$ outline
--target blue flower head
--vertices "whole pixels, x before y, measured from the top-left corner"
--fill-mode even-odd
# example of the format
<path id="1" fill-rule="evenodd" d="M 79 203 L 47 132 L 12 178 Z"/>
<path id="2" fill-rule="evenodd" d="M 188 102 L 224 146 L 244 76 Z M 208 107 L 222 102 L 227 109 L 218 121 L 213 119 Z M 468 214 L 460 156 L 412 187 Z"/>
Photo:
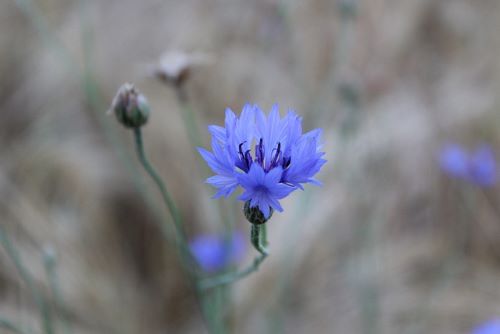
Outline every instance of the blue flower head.
<path id="1" fill-rule="evenodd" d="M 257 106 L 248 104 L 243 107 L 241 114 L 238 118 L 230 109 L 226 109 L 225 127 L 213 125 L 209 126 L 209 130 L 212 136 L 212 153 L 200 147 L 199 152 L 216 175 L 208 178 L 207 182 L 218 189 L 215 198 L 222 196 L 229 197 L 239 186 L 244 190 L 239 199 L 248 203 L 250 208 L 257 208 L 263 215 L 265 219 L 269 218 L 273 210 L 283 211 L 279 201 L 298 188 L 303 189 L 303 184 L 307 183 L 320 184 L 314 177 L 326 160 L 322 158 L 324 154 L 321 150 L 320 136 L 322 131 L 318 129 L 302 134 L 302 118 L 290 110 L 284 118 L 280 117 L 278 106 L 273 106 L 268 116 Z"/>
<path id="2" fill-rule="evenodd" d="M 492 148 L 487 145 L 480 146 L 472 152 L 468 152 L 460 146 L 455 144 L 449 144 L 441 151 L 440 158 L 440 164 L 443 171 L 454 178 L 463 179 L 482 187 L 486 187 L 493 186 L 496 182 L 497 177 L 496 172 L 496 162 Z"/>
<path id="3" fill-rule="evenodd" d="M 196 237 L 189 242 L 189 247 L 191 252 L 201 268 L 202 269 L 207 272 L 214 272 L 223 269 L 229 265 L 239 262 L 244 255 L 245 251 L 244 238 L 242 234 L 236 231 L 230 238 L 225 238 L 220 235 L 209 234 L 205 235 L 200 235 Z"/>
<path id="4" fill-rule="evenodd" d="M 478 326 L 472 330 L 471 334 L 500 334 L 500 318 L 496 318 L 488 321 Z"/>

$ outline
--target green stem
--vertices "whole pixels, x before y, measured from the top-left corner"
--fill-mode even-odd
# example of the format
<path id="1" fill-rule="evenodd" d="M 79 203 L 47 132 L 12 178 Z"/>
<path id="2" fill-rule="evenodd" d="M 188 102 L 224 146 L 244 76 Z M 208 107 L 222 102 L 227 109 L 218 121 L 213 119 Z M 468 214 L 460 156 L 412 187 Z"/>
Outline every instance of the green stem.
<path id="1" fill-rule="evenodd" d="M 166 186 L 159 175 L 155 170 L 146 157 L 143 144 L 141 128 L 134 128 L 135 143 L 137 155 L 141 164 L 148 174 L 153 180 L 160 191 L 163 201 L 167 208 L 174 222 L 174 225 L 176 237 L 176 243 L 182 260 L 181 263 L 188 276 L 190 282 L 194 288 L 198 296 L 201 296 L 201 291 L 198 283 L 198 279 L 192 268 L 196 268 L 196 262 L 191 253 L 187 245 L 187 241 L 182 226 L 182 218 L 173 200 L 167 190 Z M 169 227 L 165 221 L 161 219 L 162 225 L 161 224 L 162 232 L 167 233 Z M 203 311 L 203 305 L 199 304 L 200 305 L 202 312 L 203 319 L 207 324 L 208 322 Z M 168 241 L 168 234 L 165 235 Z"/>
<path id="2" fill-rule="evenodd" d="M 145 154 L 142 137 L 142 133 L 140 128 L 134 128 L 134 133 L 136 148 L 137 155 L 141 164 L 148 174 L 153 180 L 160 191 L 163 200 L 168 209 L 171 216 L 174 222 L 175 227 L 177 236 L 184 240 L 184 233 L 182 227 L 182 222 L 181 217 L 177 208 L 175 205 L 173 200 L 169 194 L 166 187 L 161 178 L 149 162 Z"/>
<path id="3" fill-rule="evenodd" d="M 41 325 L 43 329 L 45 334 L 54 334 L 54 331 L 49 309 L 44 299 L 35 286 L 34 281 L 29 272 L 24 265 L 22 261 L 19 253 L 10 240 L 5 230 L 0 225 L 0 242 L 13 262 L 22 279 L 30 290 L 40 312 L 41 318 Z"/>
<path id="4" fill-rule="evenodd" d="M 268 253 L 266 248 L 267 244 L 267 232 L 266 225 L 264 224 L 251 224 L 251 242 L 254 247 L 258 251 L 262 254 L 268 255 Z"/>
<path id="5" fill-rule="evenodd" d="M 162 179 L 150 163 L 145 154 L 142 136 L 141 128 L 134 128 L 134 132 L 137 155 L 141 164 L 148 174 L 152 179 L 160 191 L 163 201 L 167 208 L 171 216 L 174 223 L 174 228 L 177 239 L 176 238 L 176 243 L 183 261 L 182 262 L 192 281 L 195 282 L 196 278 L 194 276 L 193 270 L 195 262 L 187 246 L 187 239 L 184 233 L 182 219 L 180 214 Z M 164 231 L 168 231 L 169 227 L 162 219 L 162 228 Z"/>
<path id="6" fill-rule="evenodd" d="M 230 284 L 241 279 L 258 270 L 260 265 L 265 259 L 269 255 L 265 245 L 267 245 L 266 234 L 266 228 L 265 224 L 252 224 L 250 236 L 251 242 L 254 247 L 260 254 L 254 259 L 253 263 L 243 270 L 235 273 L 230 273 L 215 277 L 211 278 L 207 278 L 206 280 L 200 282 L 200 288 L 204 290 L 206 289 L 210 289 L 224 285 Z"/>
<path id="7" fill-rule="evenodd" d="M 61 310 L 64 309 L 64 304 L 60 287 L 58 276 L 56 270 L 56 256 L 53 250 L 47 249 L 44 253 L 44 264 L 51 291 L 54 299 L 57 310 Z M 63 333 L 67 334 L 71 333 L 69 325 L 64 315 L 58 316 L 63 328 Z"/>

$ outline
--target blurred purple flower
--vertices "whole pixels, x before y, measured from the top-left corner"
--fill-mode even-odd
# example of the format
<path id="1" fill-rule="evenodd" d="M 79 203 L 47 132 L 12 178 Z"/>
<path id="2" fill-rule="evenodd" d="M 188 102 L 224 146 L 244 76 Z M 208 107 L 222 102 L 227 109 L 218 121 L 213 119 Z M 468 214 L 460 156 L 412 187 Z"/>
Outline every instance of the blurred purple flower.
<path id="1" fill-rule="evenodd" d="M 191 252 L 201 268 L 202 269 L 207 272 L 214 272 L 223 269 L 229 265 L 237 263 L 243 258 L 245 251 L 244 237 L 241 232 L 236 232 L 229 238 L 219 235 L 212 234 L 200 235 L 196 237 L 189 242 L 189 247 Z"/>
<path id="2" fill-rule="evenodd" d="M 212 152 L 199 148 L 200 153 L 216 175 L 206 180 L 219 190 L 214 197 L 230 196 L 239 185 L 245 190 L 239 199 L 248 203 L 251 208 L 259 207 L 265 218 L 269 218 L 273 210 L 283 211 L 279 201 L 296 189 L 302 189 L 305 183 L 320 184 L 314 177 L 326 161 L 322 157 L 320 138 L 322 130 L 318 129 L 302 134 L 302 118 L 290 110 L 285 117 L 281 118 L 276 104 L 267 116 L 258 106 L 248 104 L 243 107 L 241 114 L 238 118 L 230 109 L 226 109 L 225 127 L 213 125 L 208 127 L 212 137 Z"/>
<path id="3" fill-rule="evenodd" d="M 467 180 L 480 186 L 483 187 L 493 186 L 496 182 L 497 177 L 496 172 L 496 160 L 492 148 L 488 145 L 481 145 L 472 152 L 468 152 L 462 147 L 456 144 L 449 144 L 442 149 L 440 156 L 440 163 L 442 170 L 452 177 Z"/>
<path id="4" fill-rule="evenodd" d="M 496 162 L 493 151 L 491 147 L 486 145 L 484 145 L 475 150 L 470 158 L 470 173 L 469 177 L 472 181 L 481 186 L 490 186 L 495 184 L 496 180 Z"/>
<path id="5" fill-rule="evenodd" d="M 472 330 L 471 334 L 500 334 L 500 318 L 496 318 L 483 323 Z"/>
<path id="6" fill-rule="evenodd" d="M 460 178 L 464 178 L 467 173 L 467 169 L 468 159 L 467 154 L 463 148 L 455 144 L 448 144 L 441 152 L 440 158 L 441 168 L 451 176 Z"/>

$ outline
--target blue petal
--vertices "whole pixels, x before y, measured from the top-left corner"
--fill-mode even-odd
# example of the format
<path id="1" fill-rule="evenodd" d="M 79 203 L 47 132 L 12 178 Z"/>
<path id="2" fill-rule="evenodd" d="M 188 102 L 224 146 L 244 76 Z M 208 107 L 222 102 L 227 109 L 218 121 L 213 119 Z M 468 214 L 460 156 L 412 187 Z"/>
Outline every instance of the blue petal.
<path id="1" fill-rule="evenodd" d="M 259 193 L 252 193 L 252 197 L 250 199 L 250 207 L 252 207 L 259 206 L 259 205 L 262 201 L 262 195 Z"/>
<path id="2" fill-rule="evenodd" d="M 273 185 L 271 189 L 270 187 L 270 192 L 273 196 L 274 197 L 278 199 L 281 199 L 287 196 L 292 192 L 298 188 L 280 183 L 277 184 Z"/>
<path id="3" fill-rule="evenodd" d="M 268 202 L 271 207 L 276 210 L 280 212 L 284 211 L 280 204 L 279 201 L 271 196 L 268 197 Z"/>
<path id="4" fill-rule="evenodd" d="M 214 186 L 220 190 L 213 196 L 213 198 L 217 198 L 222 196 L 227 197 L 232 194 L 232 193 L 236 188 L 238 185 L 238 183 L 235 177 L 232 177 L 220 175 L 217 175 L 210 177 L 205 181 L 208 183 Z"/>
<path id="5" fill-rule="evenodd" d="M 235 130 L 236 137 L 241 143 L 245 141 L 250 147 L 254 132 L 255 116 L 255 107 L 247 103 L 243 108 L 242 112 L 237 122 Z"/>
<path id="6" fill-rule="evenodd" d="M 258 206 L 260 210 L 263 214 L 266 219 L 269 218 L 270 214 L 270 204 L 265 201 L 261 200 L 258 205 Z"/>
<path id="7" fill-rule="evenodd" d="M 246 202 L 247 201 L 252 199 L 253 192 L 248 190 L 245 190 L 238 198 L 238 199 Z"/>
<path id="8" fill-rule="evenodd" d="M 228 175 L 232 174 L 232 165 L 228 163 L 226 159 L 225 160 L 223 156 L 214 155 L 216 154 L 210 152 L 203 148 L 198 148 L 199 153 L 200 153 L 214 173 L 226 175 Z"/>
<path id="9" fill-rule="evenodd" d="M 210 152 L 203 148 L 198 148 L 199 153 L 201 154 L 204 159 L 208 164 L 211 169 L 216 173 L 217 173 L 218 168 L 218 164 L 213 153 Z"/>
<path id="10" fill-rule="evenodd" d="M 266 174 L 261 166 L 257 164 L 252 164 L 252 165 L 248 173 L 248 176 L 254 179 L 257 184 L 263 184 L 265 181 Z"/>
<path id="11" fill-rule="evenodd" d="M 207 180 L 207 183 L 211 184 L 219 188 L 225 186 L 235 184 L 237 183 L 236 179 L 233 177 L 229 177 L 220 175 L 216 175 L 211 177 L 210 176 Z"/>
<path id="12" fill-rule="evenodd" d="M 302 134 L 302 128 L 301 126 L 302 118 L 300 117 L 292 111 L 289 111 L 286 117 L 286 125 L 287 131 L 286 138 L 283 144 L 283 153 L 285 157 L 289 157 L 293 146 L 298 141 Z"/>
<path id="13" fill-rule="evenodd" d="M 226 140 L 226 132 L 225 128 L 215 125 L 211 125 L 208 127 L 209 131 L 214 138 L 221 142 L 225 142 Z"/>
<path id="14" fill-rule="evenodd" d="M 302 188 L 301 183 L 306 183 L 311 182 L 311 178 L 319 171 L 321 167 L 326 161 L 320 157 L 325 153 L 317 151 L 319 147 L 318 142 L 321 131 L 313 130 L 303 135 L 292 149 L 291 154 L 292 158 L 290 166 L 285 172 L 283 176 L 283 182 Z"/>
<path id="15" fill-rule="evenodd" d="M 265 168 L 268 169 L 270 165 L 272 156 L 279 142 L 280 143 L 285 144 L 287 134 L 286 130 L 287 120 L 285 119 L 281 120 L 279 114 L 278 105 L 273 105 L 273 106 L 271 111 L 266 120 L 264 113 L 259 109 L 256 114 L 256 139 L 259 140 L 262 138 L 264 146 L 264 154 Z"/>
<path id="16" fill-rule="evenodd" d="M 226 131 L 230 131 L 229 130 L 234 128 L 236 121 L 236 116 L 233 111 L 229 108 L 226 108 L 225 115 L 225 127 Z"/>
<path id="17" fill-rule="evenodd" d="M 267 173 L 267 175 L 265 175 L 265 183 L 267 183 L 274 184 L 279 182 L 281 178 L 283 171 L 282 167 L 277 166 L 279 167 L 274 168 Z"/>
<path id="18" fill-rule="evenodd" d="M 252 164 L 248 173 L 240 173 L 236 176 L 241 185 L 244 189 L 249 189 L 254 187 L 264 182 L 265 173 L 261 166 L 256 163 Z"/>

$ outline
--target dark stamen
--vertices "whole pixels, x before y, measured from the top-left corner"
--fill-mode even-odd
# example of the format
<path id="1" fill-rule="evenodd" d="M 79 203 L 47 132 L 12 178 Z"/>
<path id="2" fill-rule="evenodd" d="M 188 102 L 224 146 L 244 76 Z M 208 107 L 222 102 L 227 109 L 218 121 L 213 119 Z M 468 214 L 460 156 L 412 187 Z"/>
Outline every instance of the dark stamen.
<path id="1" fill-rule="evenodd" d="M 272 150 L 272 157 L 271 162 L 269 166 L 269 170 L 277 166 L 279 161 L 281 157 L 281 144 L 282 143 L 278 142 L 277 148 Z"/>
<path id="2" fill-rule="evenodd" d="M 247 168 L 250 169 L 250 167 L 253 161 L 252 158 L 250 151 L 251 150 L 248 150 L 245 152 L 244 159 L 245 157 L 244 162 L 245 163 Z"/>
<path id="3" fill-rule="evenodd" d="M 289 168 L 287 167 L 290 165 L 291 161 L 291 157 L 285 157 L 284 156 L 282 165 L 283 169 Z"/>
<path id="4" fill-rule="evenodd" d="M 246 143 L 244 142 L 243 142 L 239 144 L 239 153 L 241 158 L 243 159 L 243 155 L 242 146 Z"/>
<path id="5" fill-rule="evenodd" d="M 239 144 L 239 148 L 238 153 L 239 157 L 239 161 L 236 162 L 236 166 L 242 169 L 243 171 L 248 172 L 251 165 L 253 161 L 250 152 L 250 150 L 245 151 L 245 153 L 243 153 L 243 146 L 246 142 L 246 141 Z"/>
<path id="6" fill-rule="evenodd" d="M 264 153 L 263 140 L 264 139 L 260 138 L 259 143 L 260 144 L 256 145 L 256 160 L 262 167 L 264 160 Z"/>

